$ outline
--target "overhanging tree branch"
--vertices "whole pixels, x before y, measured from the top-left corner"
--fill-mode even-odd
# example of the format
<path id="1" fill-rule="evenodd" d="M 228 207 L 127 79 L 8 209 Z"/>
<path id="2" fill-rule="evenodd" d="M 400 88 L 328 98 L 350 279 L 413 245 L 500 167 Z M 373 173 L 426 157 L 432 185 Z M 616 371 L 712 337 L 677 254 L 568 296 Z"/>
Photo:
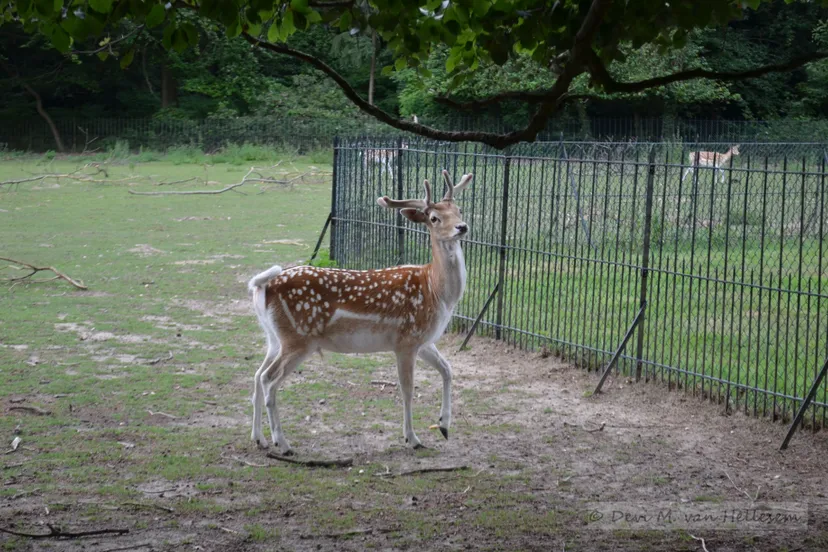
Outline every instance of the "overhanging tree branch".
<path id="1" fill-rule="evenodd" d="M 341 88 L 343 92 L 358 108 L 382 122 L 396 129 L 414 133 L 431 139 L 456 142 L 463 141 L 477 141 L 499 149 L 523 141 L 531 141 L 544 127 L 549 115 L 553 112 L 558 99 L 565 93 L 568 86 L 575 75 L 562 75 L 550 91 L 550 95 L 536 113 L 525 129 L 504 134 L 475 131 L 449 131 L 437 129 L 407 120 L 400 119 L 369 103 L 361 97 L 353 87 L 334 69 L 321 60 L 307 53 L 299 51 L 282 44 L 274 44 L 254 37 L 245 31 L 242 36 L 251 44 L 273 52 L 290 56 L 310 64 L 327 75 Z"/>
<path id="2" fill-rule="evenodd" d="M 808 63 L 828 58 L 828 52 L 816 52 L 793 58 L 787 62 L 767 65 L 744 71 L 714 71 L 703 69 L 693 69 L 634 82 L 619 82 L 611 76 L 603 63 L 594 51 L 590 51 L 587 66 L 593 80 L 607 93 L 631 93 L 640 92 L 648 89 L 699 78 L 728 81 L 742 80 L 759 77 L 773 72 L 786 72 L 803 66 Z"/>
<path id="3" fill-rule="evenodd" d="M 132 37 L 141 33 L 145 27 L 143 23 L 125 35 L 117 39 L 108 41 L 97 49 L 91 50 L 72 50 L 71 54 L 76 54 L 93 55 L 105 51 L 112 51 L 112 47 Z"/>

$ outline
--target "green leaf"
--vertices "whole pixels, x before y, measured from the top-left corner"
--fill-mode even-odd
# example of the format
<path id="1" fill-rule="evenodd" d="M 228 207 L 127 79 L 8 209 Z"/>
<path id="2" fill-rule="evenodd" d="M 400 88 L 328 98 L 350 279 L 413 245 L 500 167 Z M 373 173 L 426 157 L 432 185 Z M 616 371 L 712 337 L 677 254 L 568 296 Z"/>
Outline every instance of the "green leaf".
<path id="1" fill-rule="evenodd" d="M 89 0 L 89 4 L 90 8 L 99 13 L 106 14 L 111 12 L 112 8 L 113 0 Z"/>
<path id="2" fill-rule="evenodd" d="M 446 71 L 451 74 L 455 69 L 459 60 L 459 56 L 455 55 L 453 51 L 452 54 L 447 58 L 446 63 Z"/>
<path id="3" fill-rule="evenodd" d="M 268 30 L 267 36 L 267 40 L 272 43 L 279 42 L 280 35 L 279 26 L 275 21 L 270 26 Z"/>
<path id="4" fill-rule="evenodd" d="M 340 16 L 339 23 L 339 27 L 341 31 L 346 31 L 350 29 L 352 24 L 353 19 L 352 15 L 350 11 L 346 11 Z"/>
<path id="5" fill-rule="evenodd" d="M 51 38 L 52 42 L 56 49 L 62 52 L 67 52 L 71 43 L 71 38 L 62 27 L 55 25 L 52 29 Z"/>
<path id="6" fill-rule="evenodd" d="M 398 58 L 395 62 L 394 66 L 397 71 L 401 71 L 402 70 L 407 66 L 407 61 L 403 58 Z"/>
<path id="7" fill-rule="evenodd" d="M 104 61 L 108 58 L 109 54 L 107 51 L 104 51 L 97 53 L 97 57 L 102 61 Z"/>
<path id="8" fill-rule="evenodd" d="M 188 45 L 188 41 L 186 33 L 182 28 L 177 28 L 173 33 L 172 38 L 172 42 L 174 50 L 178 52 L 182 52 L 186 49 Z"/>
<path id="9" fill-rule="evenodd" d="M 148 28 L 153 28 L 157 26 L 163 22 L 166 16 L 166 12 L 163 6 L 159 4 L 155 4 L 150 11 L 146 18 L 145 22 Z"/>
<path id="10" fill-rule="evenodd" d="M 307 21 L 303 13 L 299 12 L 295 12 L 293 16 L 294 20 L 294 25 L 297 30 L 303 30 L 307 29 L 308 25 Z"/>
<path id="11" fill-rule="evenodd" d="M 123 56 L 120 60 L 120 65 L 121 69 L 125 69 L 132 63 L 134 56 L 135 52 L 135 48 L 130 48 Z"/>
<path id="12" fill-rule="evenodd" d="M 181 28 L 184 33 L 186 37 L 187 44 L 194 46 L 198 44 L 199 40 L 199 36 L 198 32 L 196 28 L 193 24 L 189 23 L 185 23 L 181 25 Z"/>
<path id="13" fill-rule="evenodd" d="M 308 0 L 291 0 L 290 5 L 291 9 L 299 13 L 306 13 L 310 11 L 309 4 Z"/>
<path id="14" fill-rule="evenodd" d="M 241 34 L 241 26 L 239 21 L 235 20 L 226 26 L 226 33 L 229 38 L 235 38 Z"/>
<path id="15" fill-rule="evenodd" d="M 165 27 L 162 38 L 162 44 L 165 49 L 169 50 L 172 46 L 172 36 L 176 29 L 175 25 L 171 23 Z"/>
<path id="16" fill-rule="evenodd" d="M 296 29 L 294 25 L 293 12 L 288 10 L 284 15 L 282 20 L 280 24 L 280 40 L 284 42 L 288 37 L 294 33 Z"/>

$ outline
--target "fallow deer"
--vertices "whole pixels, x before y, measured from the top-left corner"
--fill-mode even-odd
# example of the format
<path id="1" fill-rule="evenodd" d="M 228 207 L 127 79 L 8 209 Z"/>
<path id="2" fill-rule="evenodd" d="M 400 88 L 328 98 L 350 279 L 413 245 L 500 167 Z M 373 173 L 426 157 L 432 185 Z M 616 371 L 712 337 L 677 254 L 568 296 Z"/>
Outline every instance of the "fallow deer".
<path id="1" fill-rule="evenodd" d="M 398 148 L 377 148 L 373 149 L 367 149 L 362 152 L 363 166 L 366 172 L 371 165 L 380 165 L 380 174 L 389 173 L 393 176 L 393 164 L 397 157 L 399 152 Z M 408 143 L 403 142 L 400 149 L 408 149 Z"/>
<path id="2" fill-rule="evenodd" d="M 724 182 L 724 171 L 722 167 L 728 164 L 732 156 L 739 156 L 739 144 L 731 147 L 723 154 L 715 152 L 690 152 L 688 156 L 690 165 L 685 171 L 682 179 L 682 183 L 690 173 L 691 174 L 696 167 L 714 167 L 714 170 L 718 170 L 720 174 L 720 182 Z"/>
<path id="3" fill-rule="evenodd" d="M 290 453 L 291 448 L 282 430 L 276 399 L 277 390 L 291 372 L 311 353 L 323 350 L 345 353 L 363 353 L 389 351 L 395 352 L 404 412 L 403 431 L 405 441 L 415 448 L 423 447 L 413 429 L 412 416 L 413 371 L 418 356 L 437 370 L 442 378 L 442 402 L 439 428 L 446 440 L 451 423 L 451 367 L 434 345 L 449 323 L 454 309 L 463 294 L 466 281 L 466 267 L 459 241 L 469 230 L 453 197 L 469 185 L 474 175 L 466 174 L 455 187 L 446 170 L 442 172 L 448 190 L 440 201 L 433 203 L 429 181 L 424 181 L 425 199 L 393 200 L 387 197 L 378 198 L 377 203 L 384 208 L 397 209 L 412 222 L 426 225 L 430 235 L 433 259 L 430 264 L 419 266 L 407 265 L 379 270 L 346 270 L 305 266 L 286 269 L 276 266 L 252 278 L 249 283 L 254 309 L 267 338 L 267 354 L 254 379 L 252 440 L 262 447 L 268 446 L 262 430 L 262 405 L 266 405 L 273 444 L 285 453 Z"/>

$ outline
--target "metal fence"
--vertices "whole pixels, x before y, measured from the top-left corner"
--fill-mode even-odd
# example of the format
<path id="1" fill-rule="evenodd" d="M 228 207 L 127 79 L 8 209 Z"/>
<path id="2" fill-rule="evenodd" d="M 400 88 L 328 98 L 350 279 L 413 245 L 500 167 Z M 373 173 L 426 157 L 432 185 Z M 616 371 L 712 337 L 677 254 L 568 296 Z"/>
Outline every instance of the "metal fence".
<path id="1" fill-rule="evenodd" d="M 292 116 L 278 117 L 247 117 L 195 120 L 149 119 L 56 119 L 55 124 L 67 150 L 76 153 L 100 150 L 107 151 L 120 141 L 133 150 L 141 148 L 157 151 L 183 146 L 191 146 L 210 152 L 232 145 L 252 144 L 291 148 L 302 152 L 331 146 L 334 136 L 395 136 L 400 132 L 369 117 L 361 116 L 330 119 Z M 803 142 L 823 140 L 828 133 L 828 121 L 727 121 L 660 118 L 588 118 L 580 120 L 569 117 L 553 119 L 539 136 L 540 140 L 577 139 L 636 141 L 661 140 L 677 143 L 685 141 L 777 142 Z M 55 149 L 55 141 L 51 130 L 41 118 L 31 118 L 24 121 L 0 123 L 0 149 L 44 152 Z M 478 116 L 454 116 L 435 119 L 421 118 L 421 123 L 448 130 L 476 130 L 502 133 L 512 131 L 525 124 L 525 120 Z"/>
<path id="2" fill-rule="evenodd" d="M 431 258 L 426 230 L 375 204 L 377 196 L 421 197 L 423 178 L 437 183 L 443 167 L 456 175 L 473 171 L 476 179 L 458 200 L 471 233 L 463 242 L 468 272 L 467 292 L 455 312 L 452 329 L 466 332 L 480 315 L 479 334 L 493 336 L 521 348 L 545 348 L 580 365 L 593 368 L 605 366 L 640 312 L 642 317 L 616 369 L 713 399 L 727 408 L 789 421 L 828 356 L 828 295 L 826 157 L 824 144 L 748 144 L 719 171 L 702 167 L 688 174 L 689 150 L 726 151 L 725 144 L 605 143 L 565 142 L 526 144 L 501 153 L 479 145 L 379 139 L 342 139 L 335 144 L 331 228 L 331 256 L 341 267 L 368 269 L 403 263 L 426 263 Z M 821 385 L 804 422 L 822 428 L 828 417 L 826 387 Z M 388 150 L 387 164 L 367 163 L 363 154 L 366 148 Z"/>

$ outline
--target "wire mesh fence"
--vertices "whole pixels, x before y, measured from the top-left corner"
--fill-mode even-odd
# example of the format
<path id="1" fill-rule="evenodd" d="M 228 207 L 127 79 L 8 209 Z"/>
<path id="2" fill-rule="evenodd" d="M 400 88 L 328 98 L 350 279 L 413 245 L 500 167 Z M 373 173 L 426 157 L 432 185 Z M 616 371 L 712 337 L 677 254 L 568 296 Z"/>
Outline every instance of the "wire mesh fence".
<path id="1" fill-rule="evenodd" d="M 201 120 L 104 118 L 94 119 L 56 118 L 53 124 L 68 151 L 78 153 L 110 148 L 118 141 L 126 142 L 133 151 L 141 148 L 159 151 L 181 146 L 193 146 L 209 152 L 231 145 L 253 144 L 292 148 L 301 152 L 330 147 L 335 136 L 355 136 L 368 134 L 389 137 L 399 135 L 399 131 L 366 116 L 331 119 L 298 116 L 215 118 Z M 662 118 L 586 118 L 582 120 L 563 117 L 551 121 L 539 135 L 539 141 L 560 140 L 600 140 L 608 143 L 597 147 L 607 148 L 613 142 L 669 141 L 680 146 L 681 142 L 718 141 L 757 143 L 772 142 L 771 148 L 781 142 L 798 143 L 823 140 L 828 132 L 828 121 L 717 121 Z M 53 131 L 41 118 L 0 124 L 0 149 L 43 152 L 56 149 Z M 527 122 L 522 119 L 510 120 L 476 115 L 467 117 L 459 116 L 419 119 L 423 124 L 447 130 L 470 130 L 503 133 L 521 128 Z"/>
<path id="2" fill-rule="evenodd" d="M 421 197 L 423 178 L 437 183 L 440 170 L 475 173 L 474 183 L 457 199 L 471 231 L 463 243 L 468 273 L 467 289 L 452 322 L 455 331 L 467 331 L 482 311 L 478 334 L 492 336 L 524 349 L 545 348 L 582 366 L 604 367 L 643 306 L 645 314 L 616 369 L 708 397 L 735 411 L 790 420 L 828 355 L 828 330 L 826 154 L 822 144 L 741 144 L 740 155 L 731 157 L 718 168 L 699 166 L 690 171 L 690 151 L 727 151 L 726 144 L 705 144 L 557 142 L 519 145 L 504 153 L 478 145 L 409 140 L 353 138 L 336 141 L 332 215 L 331 256 L 342 267 L 363 269 L 430 261 L 427 230 L 375 205 L 377 197 Z M 822 384 L 804 420 L 812 427 L 826 424 L 828 396 Z"/>

